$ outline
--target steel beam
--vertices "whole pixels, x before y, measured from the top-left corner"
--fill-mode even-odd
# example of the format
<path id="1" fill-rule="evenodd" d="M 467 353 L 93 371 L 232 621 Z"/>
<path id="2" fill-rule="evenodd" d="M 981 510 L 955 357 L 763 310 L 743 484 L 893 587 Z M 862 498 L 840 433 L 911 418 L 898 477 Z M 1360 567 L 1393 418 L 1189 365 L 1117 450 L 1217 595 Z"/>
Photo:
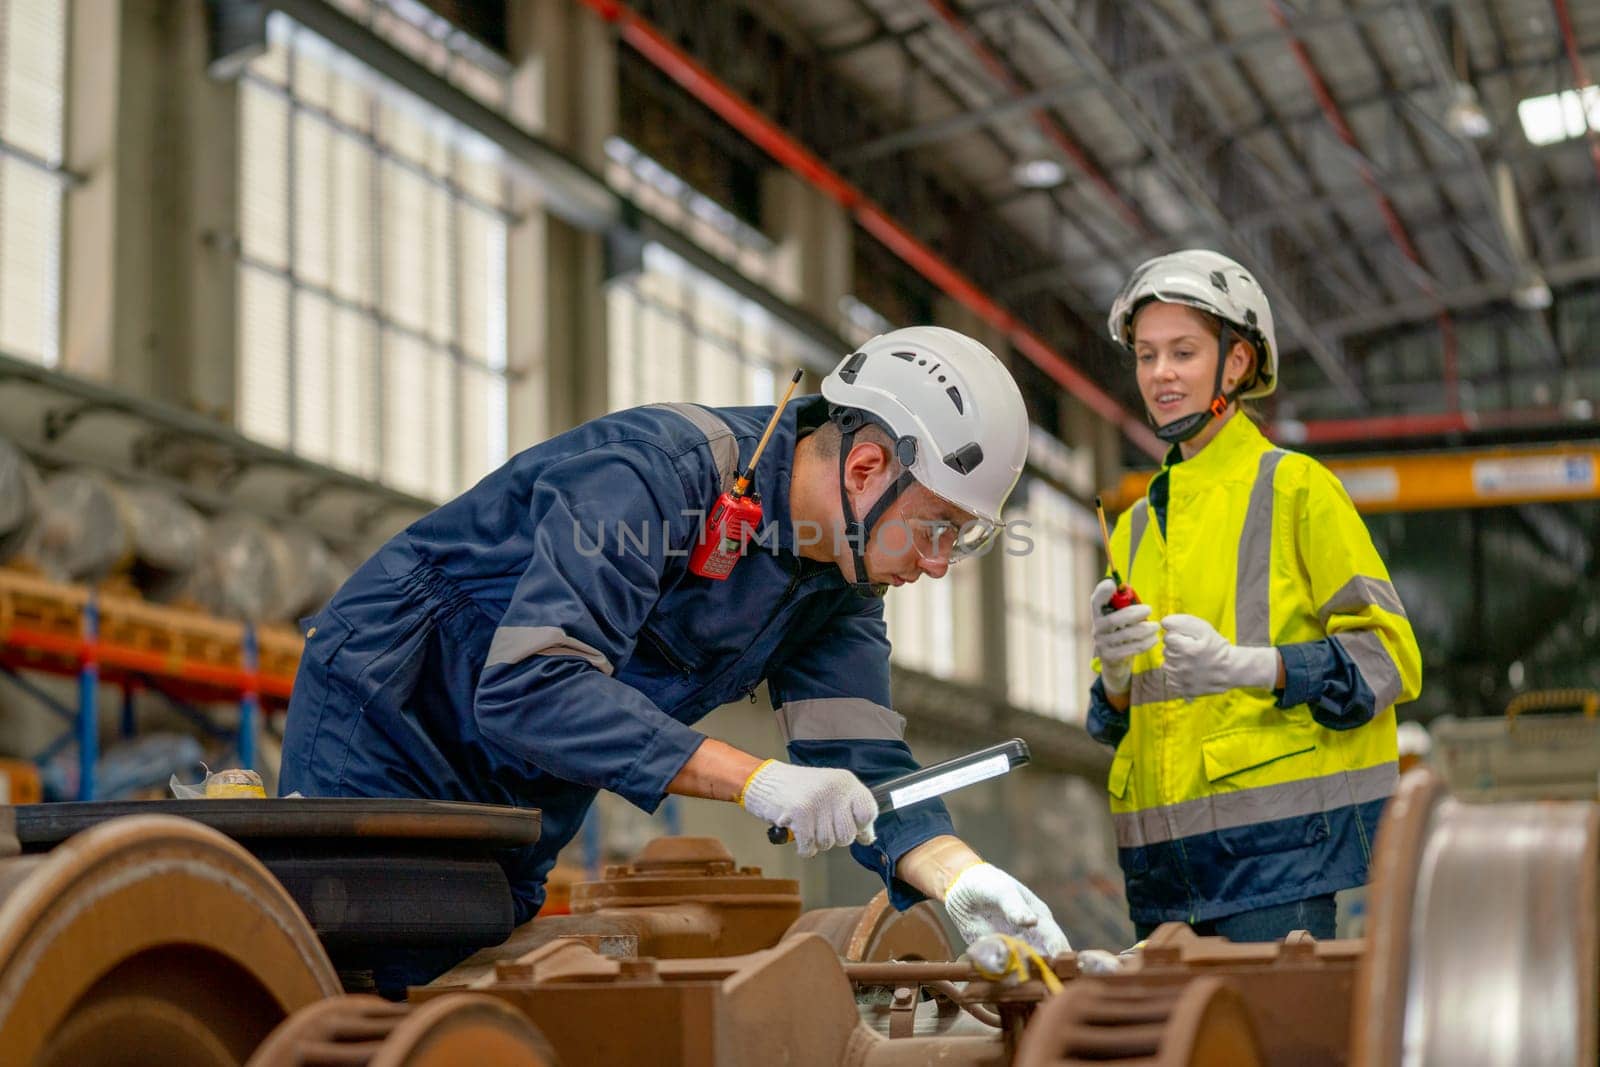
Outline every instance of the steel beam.
<path id="1" fill-rule="evenodd" d="M 817 154 L 726 85 L 637 13 L 614 0 L 580 0 L 617 26 L 624 41 L 784 166 L 840 204 L 861 227 L 930 282 L 1007 336 L 1017 351 L 1103 417 L 1120 427 L 1135 444 L 1155 456 L 1164 451 L 1142 418 L 1124 408 L 1121 403 L 960 270 L 909 232 L 900 222 L 824 162 Z"/>
<path id="2" fill-rule="evenodd" d="M 1374 309 L 1320 322 L 1316 328 L 1328 335 L 1343 337 L 1425 319 L 1442 307 L 1451 310 L 1464 310 L 1509 298 L 1515 286 L 1502 280 L 1494 280 L 1443 290 L 1429 296 L 1398 302 Z M 1543 273 L 1549 285 L 1556 286 L 1600 278 L 1600 255 L 1544 265 Z"/>
<path id="3" fill-rule="evenodd" d="M 1467 137 L 1453 136 L 1475 191 L 1491 221 L 1502 261 L 1510 270 L 1501 272 L 1501 281 L 1514 286 L 1528 283 L 1539 268 L 1524 240 L 1513 230 L 1504 213 L 1522 211 L 1516 196 L 1514 178 L 1507 172 L 1509 186 L 1502 194 L 1498 193 L 1475 144 Z M 1434 21 L 1418 0 L 1407 0 L 1408 14 L 1425 63 L 1441 92 L 1448 96 L 1457 81 L 1446 55 L 1444 43 L 1439 40 Z M 1538 310 L 1530 313 L 1536 338 L 1547 360 L 1558 366 L 1562 361 L 1560 352 L 1545 316 Z M 1502 195 L 1511 202 L 1503 202 Z"/>
<path id="4" fill-rule="evenodd" d="M 1104 89 L 1106 84 L 1093 75 L 1068 79 L 954 115 L 875 138 L 840 152 L 838 162 L 847 165 L 942 141 L 1040 107 L 1052 107 L 1080 94 Z M 1180 68 L 1194 67 L 1208 61 L 1242 55 L 1256 49 L 1282 44 L 1286 36 L 1276 29 L 1224 41 L 1184 41 L 1180 50 L 1168 57 L 1127 65 L 1116 72 L 1122 84 L 1137 86 Z M 1363 23 L 1403 10 L 1403 4 L 1385 3 L 1328 16 L 1300 16 L 1292 22 L 1296 32 L 1305 33 Z M 970 9 L 963 10 L 969 20 L 977 18 L 980 13 Z"/>
<path id="5" fill-rule="evenodd" d="M 1219 201 L 1217 192 L 1227 184 L 1220 175 L 1205 176 L 1197 172 L 1192 154 L 1173 140 L 1175 123 L 1151 115 L 1144 101 L 1119 83 L 1118 74 L 1103 57 L 1104 49 L 1085 35 L 1076 24 L 1047 0 L 1035 0 L 1033 9 L 1079 63 L 1105 84 L 1107 99 L 1138 139 L 1150 149 L 1160 167 L 1221 239 L 1231 234 L 1233 223 Z M 1337 352 L 1313 330 L 1298 301 L 1284 288 L 1282 271 L 1273 260 L 1267 240 L 1233 241 L 1245 254 L 1241 257 L 1252 270 L 1272 301 L 1276 320 L 1287 327 L 1318 363 L 1330 381 L 1355 402 L 1365 399 Z M 1112 18 L 1121 17 L 1118 7 L 1102 8 Z"/>

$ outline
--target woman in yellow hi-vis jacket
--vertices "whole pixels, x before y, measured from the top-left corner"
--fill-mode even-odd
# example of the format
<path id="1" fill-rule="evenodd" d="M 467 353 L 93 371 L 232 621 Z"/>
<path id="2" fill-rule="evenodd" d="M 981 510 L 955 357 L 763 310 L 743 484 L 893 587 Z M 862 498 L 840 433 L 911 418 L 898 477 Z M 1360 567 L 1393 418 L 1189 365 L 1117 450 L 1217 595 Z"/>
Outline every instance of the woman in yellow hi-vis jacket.
<path id="1" fill-rule="evenodd" d="M 1278 353 L 1268 301 L 1252 275 L 1215 251 L 1188 250 L 1152 259 L 1137 269 L 1113 303 L 1110 334 L 1135 355 L 1138 386 L 1159 436 L 1172 447 L 1144 497 L 1120 517 L 1111 541 L 1112 562 L 1143 603 L 1110 611 L 1112 581 L 1102 581 L 1091 596 L 1098 678 L 1092 689 L 1088 731 L 1116 749 L 1107 787 L 1132 916 L 1141 938 L 1162 921 L 1181 920 L 1236 941 L 1277 940 L 1296 928 L 1332 938 L 1335 926 L 1334 892 L 1366 882 L 1377 820 L 1397 781 L 1395 705 L 1419 695 L 1420 658 L 1409 620 L 1365 527 L 1337 478 L 1310 457 L 1276 448 L 1239 409 L 1239 400 L 1268 395 L 1276 385 Z"/>

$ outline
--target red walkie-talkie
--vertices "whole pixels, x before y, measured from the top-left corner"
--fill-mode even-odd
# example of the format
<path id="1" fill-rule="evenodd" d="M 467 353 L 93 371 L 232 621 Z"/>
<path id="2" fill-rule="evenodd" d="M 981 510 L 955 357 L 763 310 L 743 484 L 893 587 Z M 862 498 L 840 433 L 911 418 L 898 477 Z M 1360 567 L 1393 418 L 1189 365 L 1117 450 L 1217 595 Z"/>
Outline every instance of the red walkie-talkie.
<path id="1" fill-rule="evenodd" d="M 763 513 L 759 495 L 749 492 L 755 467 L 803 373 L 796 371 L 782 400 L 776 409 L 744 472 L 729 491 L 723 492 L 712 507 L 699 540 L 690 556 L 688 567 L 693 574 L 719 581 L 726 579 L 743 553 L 746 543 L 759 526 Z"/>
<path id="2" fill-rule="evenodd" d="M 1110 576 L 1116 584 L 1116 588 L 1109 600 L 1101 609 L 1101 614 L 1107 614 L 1141 602 L 1131 586 L 1123 582 L 1114 565 L 1110 569 Z M 1111 560 L 1110 540 L 1101 499 L 1098 495 L 1094 501 L 1108 561 Z"/>

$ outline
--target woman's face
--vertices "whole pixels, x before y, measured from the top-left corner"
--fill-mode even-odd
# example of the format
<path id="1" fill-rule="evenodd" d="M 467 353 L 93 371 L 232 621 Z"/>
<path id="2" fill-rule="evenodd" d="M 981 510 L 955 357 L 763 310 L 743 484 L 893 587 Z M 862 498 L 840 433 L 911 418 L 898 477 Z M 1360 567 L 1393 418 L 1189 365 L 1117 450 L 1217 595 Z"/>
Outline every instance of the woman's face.
<path id="1" fill-rule="evenodd" d="M 1205 410 L 1213 399 L 1218 348 L 1218 334 L 1203 315 L 1189 306 L 1152 301 L 1138 311 L 1132 327 L 1137 382 L 1145 404 L 1157 426 L 1164 426 L 1180 418 Z M 1241 341 L 1231 346 L 1223 384 L 1224 391 L 1231 391 L 1250 366 L 1249 345 Z"/>

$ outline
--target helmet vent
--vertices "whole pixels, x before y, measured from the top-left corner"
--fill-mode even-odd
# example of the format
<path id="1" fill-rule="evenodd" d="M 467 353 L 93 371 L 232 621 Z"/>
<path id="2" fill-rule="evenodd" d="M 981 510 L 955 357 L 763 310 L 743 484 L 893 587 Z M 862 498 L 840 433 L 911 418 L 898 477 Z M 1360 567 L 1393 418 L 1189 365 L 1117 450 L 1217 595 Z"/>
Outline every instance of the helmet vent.
<path id="1" fill-rule="evenodd" d="M 945 391 L 952 401 L 958 413 L 964 414 L 964 404 L 959 391 L 955 386 L 950 386 Z"/>
<path id="2" fill-rule="evenodd" d="M 983 462 L 983 452 L 979 443 L 974 441 L 943 457 L 945 464 L 964 476 L 970 474 Z"/>
<path id="3" fill-rule="evenodd" d="M 848 361 L 837 371 L 839 378 L 848 383 L 853 384 L 866 358 L 866 353 L 858 352 L 851 355 Z"/>

